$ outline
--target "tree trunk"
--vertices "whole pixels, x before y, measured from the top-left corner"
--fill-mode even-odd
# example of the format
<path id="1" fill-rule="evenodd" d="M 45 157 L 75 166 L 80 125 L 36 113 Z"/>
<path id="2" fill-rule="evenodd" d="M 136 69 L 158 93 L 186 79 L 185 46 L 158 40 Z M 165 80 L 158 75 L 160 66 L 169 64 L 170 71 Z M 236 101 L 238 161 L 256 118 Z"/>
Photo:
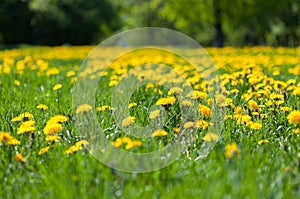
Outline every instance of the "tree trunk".
<path id="1" fill-rule="evenodd" d="M 221 8 L 220 3 L 221 0 L 213 0 L 213 7 L 215 23 L 215 28 L 216 32 L 215 37 L 215 46 L 219 47 L 223 47 L 224 45 L 224 34 L 222 28 L 221 12 Z"/>

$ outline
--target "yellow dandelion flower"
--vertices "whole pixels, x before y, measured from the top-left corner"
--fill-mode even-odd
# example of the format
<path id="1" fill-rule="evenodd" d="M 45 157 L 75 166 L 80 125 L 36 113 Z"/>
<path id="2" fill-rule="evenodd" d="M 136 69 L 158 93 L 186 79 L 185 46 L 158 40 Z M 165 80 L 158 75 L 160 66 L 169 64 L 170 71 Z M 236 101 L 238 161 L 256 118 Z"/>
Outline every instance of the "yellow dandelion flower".
<path id="1" fill-rule="evenodd" d="M 176 102 L 176 98 L 174 96 L 170 96 L 165 98 L 160 98 L 156 103 L 156 105 L 171 105 L 175 103 Z"/>
<path id="2" fill-rule="evenodd" d="M 65 122 L 69 119 L 65 116 L 61 115 L 56 115 L 52 117 L 48 120 L 46 125 L 53 123 L 60 123 Z"/>
<path id="3" fill-rule="evenodd" d="M 14 145 L 19 145 L 20 143 L 20 141 L 15 138 L 12 136 L 11 136 L 9 132 L 0 132 L 0 142 L 5 143 L 3 144 Z"/>
<path id="4" fill-rule="evenodd" d="M 82 113 L 86 113 L 91 110 L 92 110 L 92 106 L 88 104 L 82 104 L 78 106 L 75 112 L 77 114 Z"/>
<path id="5" fill-rule="evenodd" d="M 184 90 L 178 87 L 173 87 L 168 91 L 168 95 L 177 94 L 181 94 L 183 91 Z"/>
<path id="6" fill-rule="evenodd" d="M 224 120 L 232 119 L 233 117 L 233 115 L 227 114 L 224 116 Z"/>
<path id="7" fill-rule="evenodd" d="M 158 95 L 162 95 L 162 91 L 160 89 L 156 88 L 155 90 L 154 88 L 154 92 L 160 94 Z"/>
<path id="8" fill-rule="evenodd" d="M 111 106 L 107 105 L 104 105 L 100 107 L 97 107 L 97 111 L 102 112 L 100 111 L 110 110 L 114 110 Z"/>
<path id="9" fill-rule="evenodd" d="M 202 128 L 204 131 L 209 125 L 209 123 L 207 121 L 203 120 L 199 120 L 195 123 L 195 127 L 198 128 Z"/>
<path id="10" fill-rule="evenodd" d="M 260 118 L 268 118 L 268 115 L 266 114 L 260 114 L 260 116 L 259 114 Z"/>
<path id="11" fill-rule="evenodd" d="M 95 79 L 97 77 L 94 73 L 93 75 L 90 75 L 90 79 Z"/>
<path id="12" fill-rule="evenodd" d="M 134 141 L 132 141 L 127 143 L 125 147 L 126 150 L 128 150 L 134 147 L 140 147 L 142 144 L 142 142 L 138 140 Z"/>
<path id="13" fill-rule="evenodd" d="M 253 93 L 246 93 L 242 95 L 242 99 L 246 100 L 244 101 L 248 101 L 253 97 Z"/>
<path id="14" fill-rule="evenodd" d="M 39 150 L 38 155 L 41 155 L 47 152 L 49 152 L 47 151 L 51 148 L 49 146 L 47 147 L 45 147 Z"/>
<path id="15" fill-rule="evenodd" d="M 264 79 L 263 84 L 268 85 L 272 85 L 274 83 L 274 79 L 269 77 L 268 77 Z"/>
<path id="16" fill-rule="evenodd" d="M 77 77 L 73 77 L 70 79 L 70 83 L 73 84 L 77 79 Z"/>
<path id="17" fill-rule="evenodd" d="M 146 85 L 146 89 L 154 88 L 155 85 L 152 83 L 147 83 Z"/>
<path id="18" fill-rule="evenodd" d="M 20 86 L 21 82 L 17 80 L 14 80 L 14 84 L 17 86 Z"/>
<path id="19" fill-rule="evenodd" d="M 252 117 L 251 119 L 251 116 L 247 115 L 243 115 L 239 116 L 239 117 L 237 121 L 238 124 L 245 124 L 251 121 Z"/>
<path id="20" fill-rule="evenodd" d="M 119 78 L 120 77 L 116 75 L 112 75 L 110 78 L 110 80 L 118 80 Z"/>
<path id="21" fill-rule="evenodd" d="M 187 95 L 187 97 L 190 97 L 192 99 L 196 99 L 201 98 L 199 99 L 204 99 L 208 97 L 208 94 L 207 93 L 196 90 L 192 90 L 194 91 L 190 91 Z"/>
<path id="22" fill-rule="evenodd" d="M 231 143 L 233 144 L 227 144 L 225 147 L 225 156 L 226 158 L 230 158 L 235 157 L 238 153 L 239 155 L 240 151 L 236 143 Z"/>
<path id="23" fill-rule="evenodd" d="M 246 121 L 244 124 L 249 127 L 251 127 L 251 126 L 254 122 L 250 120 L 251 121 Z"/>
<path id="24" fill-rule="evenodd" d="M 89 145 L 89 142 L 86 140 L 81 140 L 77 142 L 74 144 L 81 147 L 82 145 L 87 146 Z"/>
<path id="25" fill-rule="evenodd" d="M 218 105 L 224 107 L 222 106 L 227 106 L 231 103 L 232 103 L 231 99 L 226 98 L 225 96 L 221 94 L 217 94 L 216 97 L 216 101 Z"/>
<path id="26" fill-rule="evenodd" d="M 294 95 L 300 95 L 300 87 L 298 87 L 294 89 L 293 94 Z"/>
<path id="27" fill-rule="evenodd" d="M 201 139 L 207 142 L 211 142 L 219 140 L 218 139 L 218 135 L 212 132 L 210 132 L 208 133 Z"/>
<path id="28" fill-rule="evenodd" d="M 126 127 L 134 123 L 136 118 L 132 116 L 129 116 L 125 118 L 122 122 L 122 127 Z"/>
<path id="29" fill-rule="evenodd" d="M 22 154 L 20 153 L 16 153 L 16 154 L 14 158 L 16 161 L 21 162 L 25 162 L 26 161 Z"/>
<path id="30" fill-rule="evenodd" d="M 118 81 L 116 80 L 111 80 L 109 83 L 110 88 L 111 87 L 117 85 Z"/>
<path id="31" fill-rule="evenodd" d="M 280 75 L 280 71 L 277 67 L 275 70 L 274 68 L 273 75 L 276 76 Z"/>
<path id="32" fill-rule="evenodd" d="M 277 90 L 282 90 L 286 88 L 287 86 L 287 84 L 285 82 L 281 81 L 275 81 L 274 84 L 274 89 Z"/>
<path id="33" fill-rule="evenodd" d="M 204 105 L 199 105 L 200 110 L 201 114 L 208 118 L 211 117 L 211 113 L 212 115 L 210 108 Z"/>
<path id="34" fill-rule="evenodd" d="M 47 76 L 59 74 L 59 70 L 56 68 L 50 68 L 52 69 L 48 69 L 46 73 Z"/>
<path id="35" fill-rule="evenodd" d="M 48 110 L 48 106 L 47 106 L 44 104 L 39 104 L 36 108 L 40 109 L 44 111 L 44 110 Z"/>
<path id="36" fill-rule="evenodd" d="M 258 141 L 258 145 L 261 145 L 263 143 L 268 143 L 270 141 L 266 139 L 263 139 Z"/>
<path id="37" fill-rule="evenodd" d="M 58 133 L 62 131 L 62 124 L 60 123 L 49 123 L 48 125 L 47 123 L 44 129 L 44 131 L 43 129 L 45 135 L 53 135 Z"/>
<path id="38" fill-rule="evenodd" d="M 284 99 L 284 95 L 282 94 L 271 93 L 270 98 L 271 99 L 275 101 L 283 101 Z"/>
<path id="39" fill-rule="evenodd" d="M 165 131 L 161 129 L 157 129 L 159 130 L 155 130 L 152 134 L 153 137 L 161 136 L 165 136 L 168 135 L 168 132 Z"/>
<path id="40" fill-rule="evenodd" d="M 274 103 L 270 100 L 269 100 L 265 103 L 267 107 L 268 106 L 272 106 L 273 104 Z"/>
<path id="41" fill-rule="evenodd" d="M 288 86 L 287 90 L 290 91 L 294 91 L 297 87 L 293 85 L 292 86 Z"/>
<path id="42" fill-rule="evenodd" d="M 256 97 L 266 96 L 270 95 L 270 94 L 269 90 L 259 90 L 255 93 L 254 93 Z"/>
<path id="43" fill-rule="evenodd" d="M 137 106 L 137 103 L 133 102 L 129 104 L 128 107 L 129 109 L 133 107 Z"/>
<path id="44" fill-rule="evenodd" d="M 180 106 L 184 106 L 182 107 L 186 106 L 191 107 L 192 106 L 192 102 L 188 100 L 183 100 L 180 105 Z"/>
<path id="45" fill-rule="evenodd" d="M 253 100 L 249 100 L 248 103 L 250 107 L 251 110 L 258 110 L 259 108 L 259 107 L 256 101 Z"/>
<path id="46" fill-rule="evenodd" d="M 17 116 L 13 118 L 9 121 L 13 122 L 22 121 L 22 119 L 18 116 Z"/>
<path id="47" fill-rule="evenodd" d="M 72 146 L 68 148 L 65 152 L 66 155 L 71 154 L 78 151 L 82 148 L 82 145 L 86 146 L 89 145 L 89 142 L 85 140 L 81 140 L 77 142 L 76 141 L 75 145 Z"/>
<path id="48" fill-rule="evenodd" d="M 62 84 L 56 84 L 53 88 L 54 92 L 56 90 L 58 90 L 62 88 Z"/>
<path id="49" fill-rule="evenodd" d="M 293 129 L 292 131 L 294 134 L 298 134 L 300 132 L 300 128 L 296 128 L 298 129 Z"/>
<path id="50" fill-rule="evenodd" d="M 113 143 L 112 141 L 112 145 L 115 147 L 120 148 L 121 147 L 123 143 L 121 138 L 117 138 Z"/>
<path id="51" fill-rule="evenodd" d="M 68 77 L 75 76 L 76 73 L 73 71 L 68 71 L 66 75 Z"/>
<path id="52" fill-rule="evenodd" d="M 17 134 L 21 134 L 25 133 L 32 132 L 36 129 L 35 128 L 33 125 L 35 124 L 35 121 L 33 121 L 29 120 L 31 121 L 26 121 L 22 123 L 18 129 Z"/>
<path id="53" fill-rule="evenodd" d="M 74 145 L 70 147 L 65 151 L 65 154 L 69 155 L 70 154 L 71 154 L 80 150 L 80 147 L 79 147 L 75 145 Z"/>
<path id="54" fill-rule="evenodd" d="M 56 141 L 61 139 L 61 137 L 57 135 L 52 135 L 48 136 L 44 139 L 47 141 Z"/>
<path id="55" fill-rule="evenodd" d="M 234 114 L 236 115 L 240 115 L 241 114 L 243 110 L 242 107 L 239 106 L 235 108 L 235 110 Z"/>
<path id="56" fill-rule="evenodd" d="M 287 118 L 290 124 L 294 124 L 296 125 L 300 123 L 300 112 L 296 110 L 293 111 L 289 114 Z"/>
<path id="57" fill-rule="evenodd" d="M 273 102 L 276 104 L 274 105 L 278 105 L 276 106 L 280 105 L 284 103 L 284 100 L 280 100 Z"/>
<path id="58" fill-rule="evenodd" d="M 218 105 L 220 106 L 228 106 L 233 105 L 233 100 L 230 98 L 226 98 L 226 99 L 225 103 L 222 103 Z"/>
<path id="59" fill-rule="evenodd" d="M 18 128 L 18 130 L 17 134 L 20 134 L 32 132 L 36 129 L 35 128 L 34 126 L 26 126 Z"/>
<path id="60" fill-rule="evenodd" d="M 264 105 L 263 104 L 259 105 L 259 108 L 263 108 L 267 106 Z"/>
<path id="61" fill-rule="evenodd" d="M 213 100 L 210 98 L 206 100 L 206 101 L 208 105 L 212 105 Z"/>
<path id="62" fill-rule="evenodd" d="M 188 122 L 184 123 L 183 127 L 186 129 L 194 126 L 195 123 L 190 121 L 191 122 Z"/>
<path id="63" fill-rule="evenodd" d="M 125 136 L 121 138 L 121 139 L 123 143 L 127 143 L 131 142 L 131 139 L 129 137 Z"/>
<path id="64" fill-rule="evenodd" d="M 280 110 L 284 112 L 289 112 L 293 110 L 289 107 L 280 107 Z"/>
<path id="65" fill-rule="evenodd" d="M 35 123 L 35 121 L 31 120 L 27 121 L 26 121 L 22 123 L 20 127 L 22 127 L 33 126 Z"/>
<path id="66" fill-rule="evenodd" d="M 250 127 L 255 130 L 258 130 L 262 128 L 262 124 L 261 124 L 257 122 L 252 122 L 254 123 L 251 123 Z"/>
<path id="67" fill-rule="evenodd" d="M 181 129 L 179 128 L 174 128 L 173 130 L 175 134 L 176 132 L 176 134 L 180 132 Z"/>
<path id="68" fill-rule="evenodd" d="M 11 120 L 12 122 L 19 121 L 23 121 L 30 120 L 34 119 L 34 116 L 29 112 L 26 112 L 22 113 L 19 115 L 15 117 Z"/>
<path id="69" fill-rule="evenodd" d="M 257 111 L 250 113 L 254 116 L 259 116 L 259 112 L 255 112 Z"/>
<path id="70" fill-rule="evenodd" d="M 150 119 L 154 119 L 158 117 L 161 111 L 158 109 L 153 111 L 152 111 L 149 116 Z"/>
<path id="71" fill-rule="evenodd" d="M 240 91 L 237 89 L 233 89 L 229 92 L 232 93 L 238 93 Z"/>
<path id="72" fill-rule="evenodd" d="M 98 76 L 102 76 L 101 77 L 109 75 L 108 74 L 108 72 L 106 71 L 100 71 L 98 74 Z"/>

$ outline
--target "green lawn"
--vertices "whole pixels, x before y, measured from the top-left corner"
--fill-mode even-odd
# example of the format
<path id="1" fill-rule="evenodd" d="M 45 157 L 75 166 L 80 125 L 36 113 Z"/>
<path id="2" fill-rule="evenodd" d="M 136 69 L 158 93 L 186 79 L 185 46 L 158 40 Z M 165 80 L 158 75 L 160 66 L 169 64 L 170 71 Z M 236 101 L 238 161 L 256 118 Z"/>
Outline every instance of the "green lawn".
<path id="1" fill-rule="evenodd" d="M 271 48 L 267 47 L 207 49 L 219 70 L 220 88 L 216 89 L 182 59 L 163 54 L 157 59 L 147 52 L 140 52 L 136 58 L 126 57 L 116 61 L 104 72 L 104 66 L 84 70 L 80 67 L 84 59 L 94 47 L 88 46 L 81 47 L 30 47 L 0 51 L 0 180 L 0 198 L 193 198 L 300 198 L 300 102 L 300 85 L 298 77 L 300 73 L 300 48 Z M 107 166 L 92 155 L 98 147 L 93 148 L 93 138 L 99 134 L 79 130 L 82 121 L 93 112 L 112 150 L 120 149 L 124 152 L 145 153 L 162 149 L 173 140 L 185 136 L 191 138 L 178 160 L 161 169 L 143 173 L 125 172 Z M 80 111 L 77 105 L 82 104 L 84 97 L 91 94 L 85 89 L 80 90 L 83 95 L 74 94 L 75 83 L 89 81 L 100 78 L 95 89 L 95 104 L 85 104 Z M 125 133 L 134 125 L 139 127 L 150 126 L 149 138 L 137 138 Z M 128 83 L 120 90 L 114 90 L 119 82 L 127 78 L 125 74 L 132 74 L 135 79 Z M 125 100 L 128 87 L 139 82 L 145 82 Z M 214 144 L 206 158 L 200 158 L 204 146 Z M 123 166 L 127 169 L 138 164 L 128 162 L 125 156 Z M 161 63 L 166 62 L 169 69 L 163 68 L 161 64 L 149 65 L 155 60 Z M 108 55 L 114 53 L 117 49 L 109 48 L 102 52 Z M 167 70 L 174 67 L 184 80 L 180 81 L 179 75 Z M 222 124 L 222 130 L 218 132 L 216 117 Z M 166 135 L 154 134 L 154 130 L 162 130 Z M 214 115 L 214 106 L 221 112 L 217 112 L 222 118 Z M 167 103 L 157 103 L 162 98 L 169 99 Z M 168 86 L 164 86 L 163 80 L 173 82 Z M 126 111 L 132 118 L 125 122 Z M 157 109 L 158 116 L 148 116 Z M 189 88 L 200 92 L 191 95 Z M 122 93 L 113 100 L 114 92 Z M 151 79 L 156 79 L 159 83 L 146 82 Z M 114 160 L 114 154 L 110 153 L 108 158 Z M 173 88 L 178 84 L 183 91 Z M 36 107 L 42 104 L 47 106 L 41 109 Z M 195 59 L 191 50 L 191 59 Z M 215 90 L 209 94 L 210 88 Z M 184 113 L 189 114 L 184 119 Z"/>

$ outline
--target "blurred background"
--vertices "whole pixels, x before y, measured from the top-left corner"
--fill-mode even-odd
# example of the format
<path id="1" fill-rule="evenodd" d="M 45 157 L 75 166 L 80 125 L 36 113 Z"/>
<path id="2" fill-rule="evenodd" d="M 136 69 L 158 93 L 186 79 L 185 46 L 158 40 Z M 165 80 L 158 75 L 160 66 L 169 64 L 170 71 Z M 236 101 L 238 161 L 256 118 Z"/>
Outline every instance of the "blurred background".
<path id="1" fill-rule="evenodd" d="M 75 45 L 96 44 L 115 33 L 133 28 L 149 26 L 163 27 L 177 30 L 188 35 L 196 40 L 203 46 L 214 46 L 218 47 L 229 46 L 263 45 L 295 47 L 299 45 L 300 33 L 300 0 L 0 0 L 0 45 L 5 46 L 25 44 L 40 45 Z"/>

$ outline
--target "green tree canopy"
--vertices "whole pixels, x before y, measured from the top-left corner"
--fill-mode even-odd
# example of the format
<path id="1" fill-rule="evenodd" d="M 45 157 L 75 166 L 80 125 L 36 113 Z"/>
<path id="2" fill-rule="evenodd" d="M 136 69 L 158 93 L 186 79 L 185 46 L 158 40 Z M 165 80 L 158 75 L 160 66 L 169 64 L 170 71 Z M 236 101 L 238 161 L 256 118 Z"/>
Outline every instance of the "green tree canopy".
<path id="1" fill-rule="evenodd" d="M 14 0 L 2 0 L 0 8 L 1 19 L 0 17 L 1 26 L 0 33 L 2 42 L 7 44 L 26 43 L 56 45 L 60 45 L 65 43 L 76 44 L 86 44 L 96 42 L 108 35 L 114 32 L 120 27 L 118 15 L 111 3 L 105 0 L 86 1 L 84 0 L 30 0 L 26 1 Z"/>
<path id="2" fill-rule="evenodd" d="M 59 45 L 67 43 L 72 44 L 85 44 L 96 43 L 119 31 L 140 27 L 154 26 L 175 29 L 190 36 L 205 46 L 210 45 L 220 46 L 227 45 L 274 45 L 295 46 L 299 45 L 300 31 L 300 0 L 228 0 L 113 0 L 95 0 L 91 1 L 81 0 L 1 0 L 0 5 L 0 44 L 14 44 L 23 43 L 38 44 Z"/>

